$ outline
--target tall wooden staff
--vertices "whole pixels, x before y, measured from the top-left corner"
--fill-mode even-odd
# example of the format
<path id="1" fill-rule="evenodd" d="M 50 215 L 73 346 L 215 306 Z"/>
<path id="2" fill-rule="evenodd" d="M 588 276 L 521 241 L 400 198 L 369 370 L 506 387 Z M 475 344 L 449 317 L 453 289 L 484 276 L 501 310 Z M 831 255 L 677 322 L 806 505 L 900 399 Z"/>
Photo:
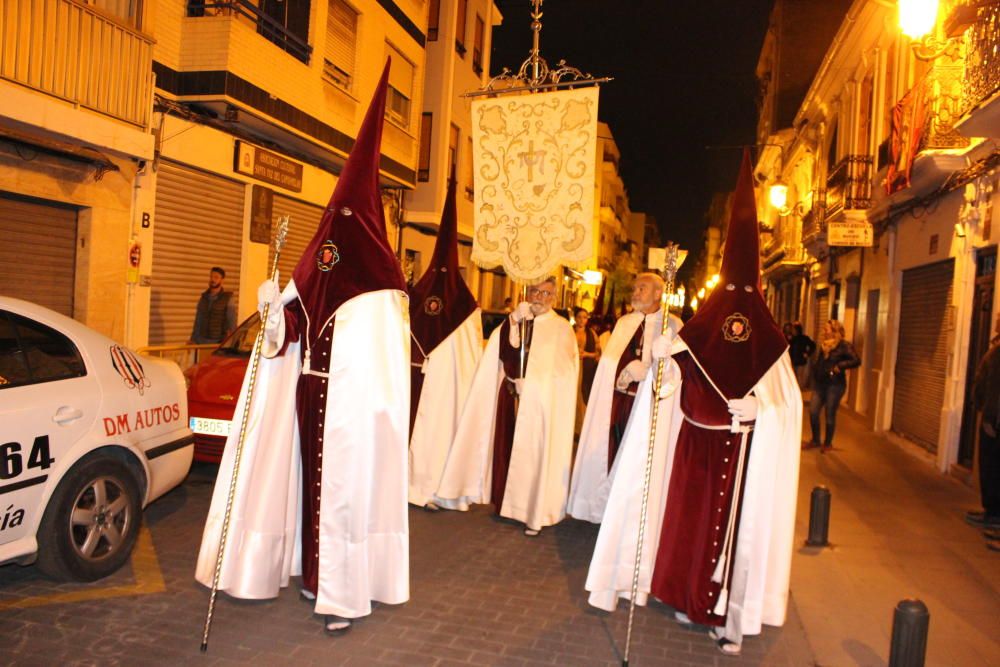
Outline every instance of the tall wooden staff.
<path id="1" fill-rule="evenodd" d="M 219 544 L 218 552 L 200 650 L 206 653 L 213 617 L 215 604 L 227 542 L 230 522 L 248 419 L 257 377 L 257 373 L 265 328 L 269 314 L 269 303 L 265 303 L 261 316 L 261 325 L 257 335 L 251 357 L 249 372 L 249 380 L 239 434 L 236 444 L 233 467 Z M 270 275 L 272 281 L 276 280 L 279 257 L 286 240 L 289 220 L 287 215 L 280 218 L 273 244 L 275 252 Z"/>
<path id="2" fill-rule="evenodd" d="M 631 591 L 625 650 L 622 665 L 628 667 L 634 616 L 638 591 L 639 574 L 647 514 L 649 490 L 658 420 L 659 397 L 666 360 L 662 358 L 658 360 L 653 391 L 653 401 L 641 506 L 638 537 Z M 661 299 L 663 316 L 660 335 L 667 335 L 669 321 L 669 296 L 673 294 L 675 276 L 680 263 L 679 256 L 680 252 L 678 244 L 668 243 L 665 249 L 664 269 L 665 285 Z"/>

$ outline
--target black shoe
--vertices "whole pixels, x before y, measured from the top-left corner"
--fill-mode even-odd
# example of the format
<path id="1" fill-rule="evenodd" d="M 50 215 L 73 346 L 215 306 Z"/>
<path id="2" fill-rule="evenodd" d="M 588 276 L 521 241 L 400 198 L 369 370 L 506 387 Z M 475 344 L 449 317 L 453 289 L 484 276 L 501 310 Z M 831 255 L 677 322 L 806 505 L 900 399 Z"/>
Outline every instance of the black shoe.
<path id="1" fill-rule="evenodd" d="M 976 526 L 983 526 L 985 523 L 985 511 L 980 511 L 970 510 L 965 513 L 965 521 L 970 524 Z"/>
<path id="2" fill-rule="evenodd" d="M 965 515 L 965 521 L 971 525 L 978 527 L 989 528 L 1000 528 L 1000 516 L 996 515 L 987 515 L 985 511 L 968 511 Z"/>

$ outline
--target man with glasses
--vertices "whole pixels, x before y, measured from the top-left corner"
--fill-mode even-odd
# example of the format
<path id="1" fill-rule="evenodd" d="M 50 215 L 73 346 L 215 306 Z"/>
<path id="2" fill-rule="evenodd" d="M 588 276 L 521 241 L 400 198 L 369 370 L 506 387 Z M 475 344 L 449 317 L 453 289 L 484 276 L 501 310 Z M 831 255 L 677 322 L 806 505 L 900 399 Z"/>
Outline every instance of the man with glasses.
<path id="1" fill-rule="evenodd" d="M 557 523 L 565 516 L 575 417 L 575 395 L 579 364 L 576 338 L 568 321 L 552 310 L 557 282 L 552 276 L 528 288 L 526 297 L 491 335 L 460 420 L 437 495 L 440 507 L 464 510 L 472 503 L 492 503 L 500 516 L 523 522 L 527 536 L 536 536 L 543 527 Z"/>

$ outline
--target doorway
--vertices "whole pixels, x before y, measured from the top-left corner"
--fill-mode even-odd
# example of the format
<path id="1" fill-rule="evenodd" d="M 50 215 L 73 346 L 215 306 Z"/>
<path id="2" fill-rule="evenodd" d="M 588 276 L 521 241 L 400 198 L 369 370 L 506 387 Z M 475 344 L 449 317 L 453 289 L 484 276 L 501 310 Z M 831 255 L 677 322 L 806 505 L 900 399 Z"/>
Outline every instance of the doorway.
<path id="1" fill-rule="evenodd" d="M 993 322 L 993 301 L 997 254 L 997 248 L 994 246 L 977 252 L 976 269 L 968 359 L 965 387 L 965 400 L 963 410 L 958 457 L 958 464 L 971 470 L 973 466 L 976 440 L 976 413 L 972 395 L 973 383 L 979 363 L 989 348 Z"/>

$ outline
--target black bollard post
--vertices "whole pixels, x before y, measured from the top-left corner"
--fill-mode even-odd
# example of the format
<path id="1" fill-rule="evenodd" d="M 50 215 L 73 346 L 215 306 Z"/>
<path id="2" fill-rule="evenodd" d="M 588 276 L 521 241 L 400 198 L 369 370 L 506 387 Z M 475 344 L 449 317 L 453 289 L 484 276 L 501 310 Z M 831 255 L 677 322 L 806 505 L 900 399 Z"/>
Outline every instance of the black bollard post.
<path id="1" fill-rule="evenodd" d="M 904 599 L 896 605 L 893 616 L 892 636 L 890 650 L 889 667 L 924 667 L 925 659 L 929 624 L 929 612 L 926 606 L 922 601 L 915 599 Z"/>
<path id="2" fill-rule="evenodd" d="M 810 546 L 828 546 L 828 539 L 831 497 L 831 493 L 825 486 L 816 486 L 811 493 L 809 531 L 806 544 Z"/>

